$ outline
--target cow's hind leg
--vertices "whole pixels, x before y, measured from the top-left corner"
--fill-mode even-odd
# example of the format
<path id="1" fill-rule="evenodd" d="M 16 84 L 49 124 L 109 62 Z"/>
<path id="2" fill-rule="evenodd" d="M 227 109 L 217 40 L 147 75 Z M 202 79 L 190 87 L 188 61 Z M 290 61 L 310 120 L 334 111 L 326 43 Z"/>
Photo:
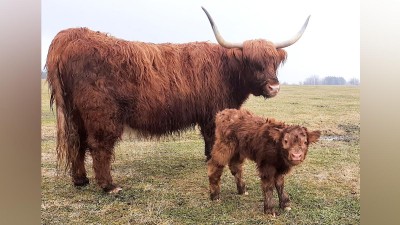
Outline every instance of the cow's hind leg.
<path id="1" fill-rule="evenodd" d="M 86 87 L 83 91 L 82 95 L 85 98 L 80 99 L 79 105 L 87 134 L 87 144 L 93 160 L 93 169 L 95 174 L 95 178 L 99 186 L 106 192 L 114 193 L 122 190 L 113 183 L 111 175 L 111 161 L 113 157 L 113 152 L 115 144 L 122 134 L 123 130 L 123 122 L 120 120 L 118 106 L 112 97 L 105 94 L 101 91 L 99 91 L 95 88 Z"/>
<path id="2" fill-rule="evenodd" d="M 85 186 L 89 184 L 89 179 L 87 178 L 86 171 L 84 163 L 85 163 L 85 155 L 86 149 L 84 149 L 80 148 L 80 149 L 75 162 L 72 163 L 71 172 L 72 179 L 75 186 L 79 187 L 80 186 Z"/>
<path id="3" fill-rule="evenodd" d="M 110 146 L 107 146 L 107 144 L 99 144 L 98 147 L 93 148 L 91 149 L 91 153 L 93 160 L 93 167 L 95 174 L 95 178 L 99 186 L 106 192 L 107 192 L 111 193 L 120 191 L 121 189 L 114 184 L 112 179 L 111 172 L 111 160 L 113 155 L 111 151 Z"/>
<path id="4" fill-rule="evenodd" d="M 88 142 L 89 148 L 93 161 L 93 167 L 95 175 L 95 178 L 99 186 L 106 192 L 119 192 L 121 189 L 114 184 L 113 183 L 111 175 L 111 161 L 113 157 L 113 152 L 115 144 L 122 134 L 123 130 L 123 125 L 120 123 L 118 123 L 110 117 L 103 115 L 97 118 L 103 118 L 98 121 L 94 123 L 89 131 L 88 129 Z"/>
<path id="5" fill-rule="evenodd" d="M 91 154 L 93 161 L 93 167 L 95 175 L 95 178 L 99 186 L 106 192 L 112 193 L 120 191 L 122 189 L 113 184 L 111 173 L 111 161 L 113 157 L 113 149 L 115 144 L 119 137 L 122 132 L 122 126 L 121 129 L 118 133 L 110 133 L 104 130 L 97 130 L 93 136 L 89 135 L 88 141 Z"/>
<path id="6" fill-rule="evenodd" d="M 246 195 L 248 194 L 246 190 L 245 182 L 243 180 L 243 165 L 244 159 L 241 158 L 239 154 L 238 154 L 234 156 L 229 163 L 229 168 L 232 174 L 235 178 L 235 181 L 237 186 L 237 190 L 239 195 L 245 194 Z"/>
<path id="7" fill-rule="evenodd" d="M 80 138 L 80 142 L 79 151 L 75 161 L 73 162 L 72 163 L 71 170 L 71 174 L 74 185 L 78 187 L 81 186 L 85 186 L 89 184 L 89 180 L 87 177 L 85 166 L 85 160 L 87 148 L 87 133 L 85 129 L 84 130 L 83 122 L 81 119 L 80 115 L 77 114 L 79 113 L 75 113 L 74 116 L 74 121 L 78 127 L 78 131 Z"/>

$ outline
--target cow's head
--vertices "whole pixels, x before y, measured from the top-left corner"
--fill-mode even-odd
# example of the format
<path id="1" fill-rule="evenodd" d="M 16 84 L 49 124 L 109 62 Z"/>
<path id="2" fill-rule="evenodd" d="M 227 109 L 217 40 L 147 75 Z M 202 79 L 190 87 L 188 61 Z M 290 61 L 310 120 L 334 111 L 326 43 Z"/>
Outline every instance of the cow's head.
<path id="1" fill-rule="evenodd" d="M 305 127 L 295 126 L 289 126 L 283 129 L 279 129 L 273 128 L 269 130 L 269 135 L 274 141 L 278 143 L 281 147 L 282 152 L 281 153 L 285 161 L 292 165 L 297 165 L 304 161 L 308 151 L 309 144 L 317 142 L 320 136 L 320 131 L 308 131 Z"/>
<path id="2" fill-rule="evenodd" d="M 280 64 L 286 60 L 286 51 L 282 49 L 295 43 L 303 34 L 307 26 L 310 16 L 308 17 L 300 31 L 295 36 L 288 40 L 276 43 L 260 39 L 261 40 L 255 40 L 245 41 L 242 43 L 231 43 L 224 40 L 218 30 L 217 27 L 212 18 L 205 8 L 202 7 L 209 20 L 218 43 L 223 47 L 230 49 L 234 48 L 242 50 L 242 58 L 245 67 L 243 72 L 248 86 L 252 94 L 257 96 L 261 95 L 267 98 L 276 96 L 280 89 L 279 82 L 277 75 L 277 70 Z"/>

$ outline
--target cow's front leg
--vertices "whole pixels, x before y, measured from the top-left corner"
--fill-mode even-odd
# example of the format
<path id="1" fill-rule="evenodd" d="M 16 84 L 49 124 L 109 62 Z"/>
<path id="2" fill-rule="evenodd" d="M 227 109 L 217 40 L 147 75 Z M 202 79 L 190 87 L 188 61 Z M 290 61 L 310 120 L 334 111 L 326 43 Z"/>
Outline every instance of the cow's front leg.
<path id="1" fill-rule="evenodd" d="M 204 139 L 205 145 L 205 151 L 206 161 L 208 161 L 211 157 L 211 151 L 215 141 L 215 124 L 213 119 L 212 121 L 205 123 L 200 123 L 201 133 Z"/>
<path id="2" fill-rule="evenodd" d="M 290 199 L 288 195 L 284 190 L 284 175 L 277 175 L 275 178 L 275 185 L 278 195 L 279 201 L 279 205 L 281 209 L 284 209 L 288 211 L 291 210 L 290 205 Z"/>

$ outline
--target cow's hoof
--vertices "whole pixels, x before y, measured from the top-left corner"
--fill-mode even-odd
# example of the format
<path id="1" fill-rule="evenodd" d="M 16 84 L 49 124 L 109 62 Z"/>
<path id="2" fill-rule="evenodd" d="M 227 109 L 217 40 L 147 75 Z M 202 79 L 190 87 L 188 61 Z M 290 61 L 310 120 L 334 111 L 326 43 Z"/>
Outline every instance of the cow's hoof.
<path id="1" fill-rule="evenodd" d="M 242 194 L 246 195 L 247 192 L 246 187 L 245 185 L 240 185 L 242 186 L 237 186 L 238 194 L 240 195 L 244 195 Z"/>
<path id="2" fill-rule="evenodd" d="M 109 194 L 116 194 L 120 192 L 121 190 L 122 192 L 122 188 L 119 187 L 113 184 L 109 184 L 102 188 L 104 192 L 105 192 Z"/>
<path id="3" fill-rule="evenodd" d="M 115 188 L 107 192 L 110 194 L 117 194 L 122 191 L 122 188 L 118 187 L 115 187 Z"/>
<path id="4" fill-rule="evenodd" d="M 285 207 L 284 210 L 286 211 L 290 211 L 291 209 L 291 207 Z"/>
<path id="5" fill-rule="evenodd" d="M 73 181 L 74 185 L 74 186 L 78 187 L 82 187 L 87 185 L 89 184 L 89 180 L 86 176 L 85 178 L 79 179 L 77 179 Z"/>
<path id="6" fill-rule="evenodd" d="M 245 193 L 244 191 L 244 195 L 248 195 L 250 194 L 246 191 Z"/>

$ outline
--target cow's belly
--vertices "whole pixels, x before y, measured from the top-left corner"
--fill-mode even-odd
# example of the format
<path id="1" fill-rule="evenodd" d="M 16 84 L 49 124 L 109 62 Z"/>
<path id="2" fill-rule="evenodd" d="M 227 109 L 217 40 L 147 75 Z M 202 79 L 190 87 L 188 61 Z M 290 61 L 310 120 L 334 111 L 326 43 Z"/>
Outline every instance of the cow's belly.
<path id="1" fill-rule="evenodd" d="M 169 108 L 161 108 L 150 110 L 138 110 L 138 112 L 134 114 L 126 121 L 126 125 L 128 126 L 136 132 L 144 136 L 158 136 L 167 135 L 172 133 L 181 131 L 185 129 L 191 128 L 195 126 L 197 122 L 197 117 L 194 112 L 190 113 L 185 111 L 185 107 L 183 107 L 179 110 L 174 111 Z"/>

